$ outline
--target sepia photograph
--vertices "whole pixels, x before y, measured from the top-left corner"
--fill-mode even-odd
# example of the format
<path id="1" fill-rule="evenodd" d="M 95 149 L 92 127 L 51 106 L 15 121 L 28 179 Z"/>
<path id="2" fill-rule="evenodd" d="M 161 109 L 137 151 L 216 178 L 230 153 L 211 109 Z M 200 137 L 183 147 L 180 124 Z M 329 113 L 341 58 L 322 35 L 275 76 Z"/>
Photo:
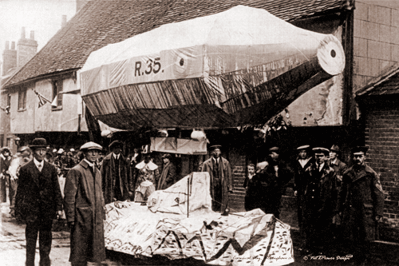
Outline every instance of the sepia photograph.
<path id="1" fill-rule="evenodd" d="M 399 265 L 399 170 L 399 0 L 0 0 L 0 266 L 153 266 L 238 266 Z"/>

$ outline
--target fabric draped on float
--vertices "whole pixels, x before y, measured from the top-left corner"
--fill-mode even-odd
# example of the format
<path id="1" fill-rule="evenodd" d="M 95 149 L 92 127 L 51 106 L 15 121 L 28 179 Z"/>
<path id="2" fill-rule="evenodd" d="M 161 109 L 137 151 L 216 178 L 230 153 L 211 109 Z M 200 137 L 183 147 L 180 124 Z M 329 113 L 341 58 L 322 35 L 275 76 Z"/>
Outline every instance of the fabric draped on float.
<path id="1" fill-rule="evenodd" d="M 136 129 L 144 126 L 163 127 L 235 127 L 243 124 L 264 122 L 312 87 L 342 72 L 345 64 L 344 52 L 340 43 L 335 36 L 317 33 L 298 28 L 272 15 L 265 10 L 243 6 L 237 6 L 224 12 L 181 22 L 168 24 L 118 43 L 106 46 L 92 53 L 81 70 L 81 80 L 82 96 L 86 104 L 96 118 L 113 127 L 123 129 Z"/>
<path id="2" fill-rule="evenodd" d="M 161 255 L 173 260 L 191 258 L 203 261 L 208 264 L 223 265 L 233 262 L 233 265 L 284 265 L 294 262 L 293 247 L 290 235 L 290 226 L 277 219 L 272 215 L 263 213 L 260 209 L 224 216 L 211 210 L 211 199 L 209 191 L 209 174 L 204 172 L 198 173 L 194 172 L 167 189 L 155 192 L 150 196 L 147 207 L 131 202 L 115 202 L 106 205 L 107 216 L 105 223 L 105 244 L 107 249 L 135 256 L 151 257 L 155 255 Z M 190 215 L 187 219 L 187 194 L 189 194 L 189 205 Z"/>

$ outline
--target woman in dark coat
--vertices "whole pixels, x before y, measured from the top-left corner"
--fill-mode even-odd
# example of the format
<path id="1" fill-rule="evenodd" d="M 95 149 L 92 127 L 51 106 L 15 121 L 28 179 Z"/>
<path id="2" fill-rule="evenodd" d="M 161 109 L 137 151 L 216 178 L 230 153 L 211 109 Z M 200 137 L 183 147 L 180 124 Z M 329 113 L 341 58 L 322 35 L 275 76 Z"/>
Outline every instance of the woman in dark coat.
<path id="1" fill-rule="evenodd" d="M 70 170 L 66 179 L 65 192 L 65 207 L 68 225 L 71 227 L 71 240 L 70 244 L 71 248 L 70 259 L 72 266 L 86 266 L 88 261 L 99 263 L 105 259 L 105 249 L 103 220 L 105 219 L 104 206 L 104 202 L 102 190 L 102 178 L 100 172 L 95 164 L 99 151 L 103 147 L 93 142 L 88 142 L 82 146 L 80 150 L 84 151 L 85 157 L 81 162 Z"/>

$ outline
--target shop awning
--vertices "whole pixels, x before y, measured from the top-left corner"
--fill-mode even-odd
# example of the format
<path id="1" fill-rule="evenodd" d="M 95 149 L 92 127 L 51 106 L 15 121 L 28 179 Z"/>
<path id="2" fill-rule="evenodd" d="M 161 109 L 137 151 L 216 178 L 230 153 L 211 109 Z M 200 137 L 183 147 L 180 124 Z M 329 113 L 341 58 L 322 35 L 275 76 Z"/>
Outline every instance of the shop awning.
<path id="1" fill-rule="evenodd" d="M 86 104 L 95 117 L 112 127 L 132 130 L 142 127 L 178 127 L 183 128 L 204 127 L 234 127 L 246 124 L 264 123 L 309 89 L 331 77 L 342 72 L 345 64 L 345 56 L 340 42 L 332 35 L 321 34 L 298 28 L 272 15 L 265 10 L 243 6 L 237 6 L 224 12 L 181 22 L 168 24 L 118 43 L 106 46 L 92 53 L 81 70 L 81 82 L 82 96 Z"/>

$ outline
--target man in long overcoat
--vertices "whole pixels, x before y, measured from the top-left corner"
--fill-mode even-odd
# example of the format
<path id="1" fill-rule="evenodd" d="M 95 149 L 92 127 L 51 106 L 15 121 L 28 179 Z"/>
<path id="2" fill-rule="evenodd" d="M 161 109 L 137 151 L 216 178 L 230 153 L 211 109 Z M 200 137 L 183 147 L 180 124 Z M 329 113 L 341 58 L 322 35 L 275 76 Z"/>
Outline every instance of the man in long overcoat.
<path id="1" fill-rule="evenodd" d="M 336 178 L 334 170 L 329 166 L 328 161 L 329 150 L 322 147 L 313 148 L 314 156 L 314 162 L 305 171 L 307 182 L 304 191 L 304 200 L 303 219 L 304 230 L 306 237 L 306 247 L 313 253 L 322 253 L 331 250 L 327 250 L 331 245 L 331 230 L 333 217 L 338 211 L 337 206 L 337 199 L 334 197 L 336 188 L 335 185 L 335 178 Z"/>
<path id="2" fill-rule="evenodd" d="M 103 193 L 102 192 L 102 179 L 101 174 L 95 163 L 102 148 L 100 145 L 93 142 L 87 142 L 79 149 L 84 152 L 84 159 L 69 171 L 66 180 L 64 201 L 67 220 L 68 224 L 71 229 L 71 236 L 70 247 L 71 245 L 70 259 L 72 266 L 86 266 L 88 262 L 101 263 L 106 257 L 105 253 L 104 232 L 103 221 L 105 218 Z"/>
<path id="3" fill-rule="evenodd" d="M 269 157 L 267 166 L 253 177 L 253 185 L 256 190 L 257 200 L 257 207 L 262 209 L 265 213 L 269 213 L 273 214 L 277 218 L 279 218 L 280 211 L 281 197 L 284 192 L 289 181 L 294 177 L 294 173 L 290 167 L 281 159 L 280 154 L 280 149 L 277 147 L 273 147 L 269 149 Z"/>
<path id="4" fill-rule="evenodd" d="M 229 193 L 233 193 L 233 183 L 231 169 L 229 161 L 221 156 L 221 145 L 214 145 L 210 147 L 211 154 L 212 156 L 208 160 L 204 161 L 202 168 L 202 172 L 208 172 L 210 176 L 210 191 L 212 199 L 212 211 L 220 211 L 224 213 L 229 211 Z"/>
<path id="5" fill-rule="evenodd" d="M 112 152 L 105 157 L 102 162 L 101 171 L 102 176 L 103 180 L 103 189 L 105 204 L 115 201 L 123 201 L 129 199 L 129 179 L 128 181 L 129 173 L 129 163 L 126 159 L 121 152 L 122 151 L 123 143 L 115 139 L 109 146 L 109 148 Z"/>
<path id="6" fill-rule="evenodd" d="M 353 165 L 344 172 L 340 201 L 340 209 L 343 215 L 342 220 L 344 235 L 348 238 L 344 243 L 348 243 L 356 259 L 360 261 L 364 261 L 369 252 L 370 241 L 374 240 L 378 232 L 374 231 L 378 228 L 378 224 L 381 220 L 383 215 L 384 196 L 383 191 L 378 174 L 369 166 L 365 163 L 366 153 L 369 147 L 359 146 L 352 149 L 352 155 Z M 366 211 L 368 206 L 370 206 L 371 212 Z"/>
<path id="7" fill-rule="evenodd" d="M 51 250 L 52 234 L 51 232 L 53 219 L 55 219 L 57 215 L 61 213 L 62 207 L 62 198 L 55 167 L 44 160 L 46 153 L 46 148 L 47 144 L 45 138 L 35 138 L 30 146 L 33 152 L 33 160 L 21 167 L 19 171 L 19 184 L 16 196 L 15 212 L 17 220 L 26 222 L 26 229 L 25 233 L 26 239 L 26 266 L 34 266 L 37 237 L 39 233 L 40 266 L 50 266 L 51 263 L 49 255 Z"/>
<path id="8" fill-rule="evenodd" d="M 174 184 L 177 180 L 176 172 L 176 168 L 173 162 L 171 161 L 172 157 L 170 154 L 165 154 L 162 156 L 163 162 L 163 166 L 162 171 L 160 175 L 160 177 L 158 181 L 157 190 L 163 190 L 169 187 Z"/>

